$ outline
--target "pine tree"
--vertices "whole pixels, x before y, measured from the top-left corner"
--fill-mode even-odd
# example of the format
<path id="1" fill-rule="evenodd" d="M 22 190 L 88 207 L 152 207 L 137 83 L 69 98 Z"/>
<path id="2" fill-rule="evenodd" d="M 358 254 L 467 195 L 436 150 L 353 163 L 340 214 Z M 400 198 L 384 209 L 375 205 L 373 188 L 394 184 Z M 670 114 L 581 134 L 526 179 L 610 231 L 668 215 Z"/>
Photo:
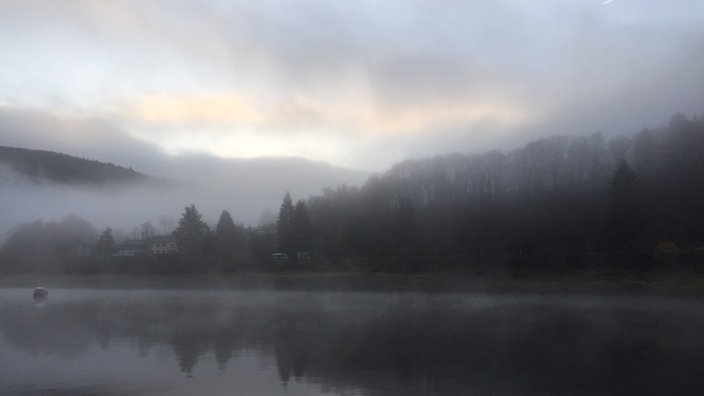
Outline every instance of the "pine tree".
<path id="1" fill-rule="evenodd" d="M 181 218 L 178 223 L 178 227 L 173 233 L 181 253 L 186 256 L 196 256 L 204 253 L 211 232 L 209 226 L 202 220 L 201 215 L 196 208 L 194 204 L 189 205 L 191 206 L 186 206 Z"/>
<path id="2" fill-rule="evenodd" d="M 240 234 L 229 212 L 223 209 L 215 230 L 215 246 L 218 257 L 222 259 L 226 267 L 231 268 L 240 246 Z"/>
<path id="3" fill-rule="evenodd" d="M 115 242 L 113 237 L 111 228 L 106 228 L 100 236 L 97 242 L 95 249 L 95 255 L 102 257 L 110 257 L 115 251 Z"/>
<path id="4" fill-rule="evenodd" d="M 279 249 L 290 257 L 295 257 L 296 247 L 294 221 L 294 208 L 291 197 L 289 192 L 287 192 L 281 205 L 277 222 L 277 234 L 279 245 Z"/>
<path id="5" fill-rule="evenodd" d="M 293 225 L 296 249 L 297 252 L 310 252 L 312 249 L 312 227 L 307 207 L 304 201 L 299 200 L 294 208 Z"/>
<path id="6" fill-rule="evenodd" d="M 610 182 L 611 192 L 610 213 L 610 226 L 612 234 L 612 241 L 616 244 L 618 248 L 629 248 L 639 232 L 641 225 L 640 209 L 637 197 L 637 173 L 627 164 L 625 160 L 621 160 Z"/>

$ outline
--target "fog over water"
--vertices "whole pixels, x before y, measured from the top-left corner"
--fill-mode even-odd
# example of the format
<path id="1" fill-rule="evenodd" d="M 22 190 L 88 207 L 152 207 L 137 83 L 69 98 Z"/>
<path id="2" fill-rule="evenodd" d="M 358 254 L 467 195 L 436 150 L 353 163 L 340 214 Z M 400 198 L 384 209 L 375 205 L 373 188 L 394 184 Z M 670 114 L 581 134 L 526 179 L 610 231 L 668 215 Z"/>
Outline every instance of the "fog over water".
<path id="1" fill-rule="evenodd" d="M 24 149 L 25 170 L 12 170 L 12 154 L 0 161 L 0 285 L 48 286 L 49 298 L 32 298 L 31 289 L 0 288 L 0 394 L 61 396 L 238 394 L 249 395 L 704 395 L 704 304 L 700 298 L 704 264 L 704 8 L 702 0 L 489 0 L 279 1 L 162 0 L 80 1 L 1 0 L 0 11 L 0 146 Z M 187 288 L 200 281 L 245 286 L 235 290 L 177 290 L 63 289 L 50 284 L 55 278 L 64 284 L 176 285 Z M 123 177 L 109 178 L 92 166 L 63 168 L 53 180 L 42 173 L 64 155 L 105 163 Z M 425 293 L 418 290 L 464 290 L 477 285 L 488 293 Z M 40 166 L 29 149 L 60 153 Z M 501 294 L 524 287 L 531 292 Z M 339 279 L 350 288 L 332 287 Z"/>
<path id="2" fill-rule="evenodd" d="M 567 394 L 593 395 L 616 394 L 697 394 L 704 390 L 704 383 L 699 374 L 704 367 L 702 338 L 704 306 L 698 301 L 668 298 L 525 295 L 329 292 L 269 291 L 182 291 L 51 290 L 47 300 L 33 302 L 27 290 L 3 289 L 0 298 L 0 392 L 12 395 L 52 392 L 85 395 L 184 395 L 205 391 L 215 395 L 225 392 L 256 395 L 386 395 L 407 394 L 430 395 L 482 394 L 518 395 Z"/>

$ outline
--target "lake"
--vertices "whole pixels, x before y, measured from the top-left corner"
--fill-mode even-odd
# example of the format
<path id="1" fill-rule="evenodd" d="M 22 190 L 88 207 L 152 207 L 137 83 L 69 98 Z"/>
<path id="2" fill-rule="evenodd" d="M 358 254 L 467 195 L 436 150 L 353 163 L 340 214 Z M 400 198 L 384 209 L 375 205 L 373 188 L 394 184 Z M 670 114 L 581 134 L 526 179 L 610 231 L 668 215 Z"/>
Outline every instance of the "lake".
<path id="1" fill-rule="evenodd" d="M 704 302 L 694 299 L 610 296 L 462 294 L 402 292 L 220 291 L 52 290 L 44 301 L 34 301 L 30 289 L 0 289 L 0 395 L 487 395 L 625 395 L 704 394 Z"/>

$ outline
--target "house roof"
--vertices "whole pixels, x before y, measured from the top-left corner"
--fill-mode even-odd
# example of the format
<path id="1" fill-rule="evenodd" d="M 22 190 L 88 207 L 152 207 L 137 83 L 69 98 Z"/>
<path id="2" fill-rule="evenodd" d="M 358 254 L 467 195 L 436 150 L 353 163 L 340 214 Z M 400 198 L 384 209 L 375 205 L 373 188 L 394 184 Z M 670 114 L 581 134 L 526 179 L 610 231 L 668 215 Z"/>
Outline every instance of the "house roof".
<path id="1" fill-rule="evenodd" d="M 162 243 L 175 242 L 175 240 L 173 236 L 167 235 L 163 235 L 161 236 L 155 236 L 150 239 L 151 244 L 152 243 Z"/>

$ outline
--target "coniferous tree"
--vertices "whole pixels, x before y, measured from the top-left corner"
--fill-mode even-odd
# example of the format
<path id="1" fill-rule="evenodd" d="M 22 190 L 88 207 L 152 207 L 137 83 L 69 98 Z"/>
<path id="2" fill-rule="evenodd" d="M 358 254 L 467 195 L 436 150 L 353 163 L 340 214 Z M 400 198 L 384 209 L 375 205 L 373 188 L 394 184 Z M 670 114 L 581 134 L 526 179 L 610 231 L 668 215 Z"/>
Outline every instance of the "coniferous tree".
<path id="1" fill-rule="evenodd" d="M 215 247 L 217 255 L 223 262 L 226 269 L 232 269 L 233 265 L 240 246 L 240 234 L 229 212 L 223 209 L 215 230 Z"/>
<path id="2" fill-rule="evenodd" d="M 617 248 L 630 248 L 641 226 L 640 209 L 637 199 L 636 172 L 629 166 L 625 160 L 620 160 L 610 184 L 611 189 L 610 216 L 609 220 L 612 234 L 612 240 L 616 245 Z"/>
<path id="3" fill-rule="evenodd" d="M 289 192 L 287 192 L 284 197 L 279 213 L 277 221 L 277 234 L 279 245 L 279 249 L 290 257 L 294 257 L 296 252 L 296 247 L 294 221 L 294 213 L 295 209 L 292 203 L 292 200 Z"/>
<path id="4" fill-rule="evenodd" d="M 194 204 L 186 206 L 181 218 L 176 229 L 173 233 L 181 253 L 186 256 L 192 257 L 200 255 L 204 253 L 210 236 L 210 228 L 202 219 L 201 215 L 198 211 Z"/>
<path id="5" fill-rule="evenodd" d="M 102 257 L 110 257 L 115 251 L 116 247 L 111 228 L 106 228 L 101 234 L 98 240 L 95 248 L 95 252 L 97 256 Z"/>
<path id="6" fill-rule="evenodd" d="M 312 249 L 312 227 L 307 207 L 304 201 L 299 200 L 294 209 L 293 224 L 295 239 L 295 247 L 297 252 L 306 252 L 310 253 Z"/>

